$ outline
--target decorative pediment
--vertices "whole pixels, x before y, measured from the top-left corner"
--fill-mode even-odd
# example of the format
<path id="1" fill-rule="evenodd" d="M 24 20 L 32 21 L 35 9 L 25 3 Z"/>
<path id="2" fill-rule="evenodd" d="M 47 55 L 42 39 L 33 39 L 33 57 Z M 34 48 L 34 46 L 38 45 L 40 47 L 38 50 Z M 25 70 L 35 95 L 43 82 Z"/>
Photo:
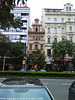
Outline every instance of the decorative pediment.
<path id="1" fill-rule="evenodd" d="M 51 36 L 50 35 L 46 36 L 50 38 Z"/>
<path id="2" fill-rule="evenodd" d="M 34 45 L 36 45 L 40 44 L 40 42 L 33 42 Z"/>
<path id="3" fill-rule="evenodd" d="M 54 38 L 57 38 L 59 36 L 55 35 Z"/>
<path id="4" fill-rule="evenodd" d="M 65 35 L 60 36 L 63 37 L 65 37 Z"/>

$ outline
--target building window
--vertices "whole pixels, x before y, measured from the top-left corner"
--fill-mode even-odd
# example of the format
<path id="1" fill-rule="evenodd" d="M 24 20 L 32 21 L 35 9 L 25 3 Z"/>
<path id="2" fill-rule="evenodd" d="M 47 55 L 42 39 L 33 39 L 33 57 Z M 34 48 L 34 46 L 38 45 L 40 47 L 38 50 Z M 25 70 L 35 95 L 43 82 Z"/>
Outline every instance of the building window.
<path id="1" fill-rule="evenodd" d="M 38 32 L 38 28 L 36 26 L 36 32 Z"/>
<path id="2" fill-rule="evenodd" d="M 15 38 L 17 40 L 21 39 L 20 38 L 20 35 L 16 35 Z"/>
<path id="3" fill-rule="evenodd" d="M 69 11 L 71 11 L 71 7 L 69 7 Z"/>
<path id="4" fill-rule="evenodd" d="M 43 45 L 41 45 L 41 50 L 43 50 Z"/>
<path id="5" fill-rule="evenodd" d="M 57 18 L 54 18 L 54 23 L 57 23 Z"/>
<path id="6" fill-rule="evenodd" d="M 54 42 L 57 42 L 57 38 L 54 38 Z"/>
<path id="7" fill-rule="evenodd" d="M 49 56 L 50 58 L 51 53 L 51 49 L 47 49 L 47 56 Z"/>
<path id="8" fill-rule="evenodd" d="M 57 33 L 57 28 L 55 26 L 54 30 L 54 33 Z"/>
<path id="9" fill-rule="evenodd" d="M 72 42 L 72 37 L 70 37 L 70 42 Z"/>
<path id="10" fill-rule="evenodd" d="M 14 13 L 15 18 L 19 17 L 18 16 L 17 13 Z"/>
<path id="11" fill-rule="evenodd" d="M 32 50 L 32 44 L 30 44 L 30 50 Z"/>
<path id="12" fill-rule="evenodd" d="M 62 18 L 61 21 L 61 23 L 64 23 L 64 18 Z"/>
<path id="13" fill-rule="evenodd" d="M 30 40 L 34 39 L 32 38 L 34 37 L 30 36 Z"/>
<path id="14" fill-rule="evenodd" d="M 68 11 L 68 7 L 66 7 L 66 11 Z"/>
<path id="15" fill-rule="evenodd" d="M 50 22 L 50 18 L 48 18 L 48 22 Z"/>
<path id="16" fill-rule="evenodd" d="M 68 18 L 68 22 L 72 21 L 70 20 L 72 19 Z"/>
<path id="17" fill-rule="evenodd" d="M 62 33 L 66 33 L 64 31 L 64 28 L 62 28 Z"/>
<path id="18" fill-rule="evenodd" d="M 50 43 L 50 38 L 48 38 L 48 43 Z"/>
<path id="19" fill-rule="evenodd" d="M 69 32 L 73 33 L 72 32 L 72 27 L 70 26 L 69 28 Z"/>
<path id="20" fill-rule="evenodd" d="M 48 28 L 48 33 L 50 33 L 50 28 Z"/>
<path id="21" fill-rule="evenodd" d="M 62 41 L 64 41 L 64 38 L 62 38 Z"/>
<path id="22" fill-rule="evenodd" d="M 41 35 L 40 40 L 43 40 L 43 36 L 42 37 Z"/>
<path id="23" fill-rule="evenodd" d="M 35 45 L 35 50 L 37 50 L 38 49 L 38 45 Z"/>
<path id="24" fill-rule="evenodd" d="M 33 36 L 33 41 L 35 38 L 35 36 Z"/>
<path id="25" fill-rule="evenodd" d="M 38 36 L 38 40 L 40 40 L 40 36 Z"/>

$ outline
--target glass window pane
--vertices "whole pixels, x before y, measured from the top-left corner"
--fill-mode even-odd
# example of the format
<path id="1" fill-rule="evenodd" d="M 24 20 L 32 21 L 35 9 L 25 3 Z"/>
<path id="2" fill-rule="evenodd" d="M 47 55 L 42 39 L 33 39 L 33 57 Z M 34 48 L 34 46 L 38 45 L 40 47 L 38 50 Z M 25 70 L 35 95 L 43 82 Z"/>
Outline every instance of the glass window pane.
<path id="1" fill-rule="evenodd" d="M 62 33 L 64 33 L 64 28 L 62 28 Z"/>
<path id="2" fill-rule="evenodd" d="M 61 23 L 64 23 L 64 18 L 62 18 L 61 21 Z"/>
<path id="3" fill-rule="evenodd" d="M 72 32 L 72 27 L 70 25 L 69 29 L 69 32 Z"/>
<path id="4" fill-rule="evenodd" d="M 48 22 L 50 22 L 50 18 L 48 18 Z"/>
<path id="5" fill-rule="evenodd" d="M 54 18 L 54 23 L 57 23 L 57 18 Z"/>
<path id="6" fill-rule="evenodd" d="M 50 33 L 50 28 L 48 28 L 48 33 Z"/>
<path id="7" fill-rule="evenodd" d="M 57 28 L 54 28 L 54 33 L 57 33 Z"/>
<path id="8" fill-rule="evenodd" d="M 50 56 L 51 54 L 51 49 L 47 49 L 47 56 Z"/>
<path id="9" fill-rule="evenodd" d="M 57 38 L 54 38 L 54 42 L 57 42 Z"/>
<path id="10" fill-rule="evenodd" d="M 50 38 L 48 38 L 48 43 L 50 43 Z"/>

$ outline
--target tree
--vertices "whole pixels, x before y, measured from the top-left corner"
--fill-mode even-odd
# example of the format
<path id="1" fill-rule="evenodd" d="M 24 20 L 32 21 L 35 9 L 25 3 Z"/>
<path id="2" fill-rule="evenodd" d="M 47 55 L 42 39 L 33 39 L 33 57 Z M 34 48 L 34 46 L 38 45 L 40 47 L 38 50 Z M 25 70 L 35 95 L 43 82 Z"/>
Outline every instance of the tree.
<path id="1" fill-rule="evenodd" d="M 66 55 L 67 53 L 68 56 L 72 56 L 73 54 L 73 43 L 67 40 L 63 40 L 65 41 L 61 41 L 57 43 L 55 42 L 53 42 L 52 47 L 53 51 L 52 52 L 52 57 L 54 58 L 58 58 L 58 59 L 63 61 L 63 67 L 64 67 L 64 58 Z M 64 68 L 63 68 L 63 69 L 64 69 Z"/>
<path id="2" fill-rule="evenodd" d="M 27 59 L 32 62 L 33 66 L 34 65 L 38 64 L 36 65 L 39 66 L 43 67 L 45 63 L 45 56 L 42 52 L 41 54 L 41 50 L 38 50 L 34 52 L 33 51 L 32 55 L 30 55 Z"/>
<path id="3" fill-rule="evenodd" d="M 10 13 L 11 10 L 13 10 L 13 8 L 15 5 L 16 0 L 0 0 L 0 27 L 3 29 L 10 28 L 11 26 L 11 24 L 14 28 L 18 28 L 16 27 L 20 28 L 22 25 L 21 18 L 17 17 L 19 18 L 15 18 L 14 14 Z M 18 5 L 19 1 L 22 1 L 24 5 L 25 1 L 28 1 L 26 0 L 18 0 L 17 3 Z"/>
<path id="4" fill-rule="evenodd" d="M 53 53 L 52 51 L 52 55 L 55 59 L 55 57 L 64 58 L 66 55 L 67 53 L 70 57 L 73 53 L 73 46 L 72 42 L 71 42 L 67 40 L 63 40 L 65 41 L 61 41 L 57 43 L 55 42 L 54 41 L 52 45 Z"/>
<path id="5" fill-rule="evenodd" d="M 6 55 L 7 57 L 9 52 L 9 51 L 11 47 L 10 46 L 11 41 L 9 40 L 10 39 L 5 36 L 6 35 L 0 34 L 0 56 L 2 56 L 2 57 Z"/>
<path id="6" fill-rule="evenodd" d="M 11 41 L 9 40 L 10 39 L 5 36 L 6 35 L 0 34 L 0 68 L 2 71 L 2 68 L 4 72 L 5 62 L 5 58 L 8 57 L 9 53 L 11 47 L 10 46 Z M 3 64 L 3 68 L 2 67 Z"/>
<path id="7" fill-rule="evenodd" d="M 12 57 L 12 64 L 17 64 L 15 65 L 19 64 L 22 64 L 22 61 L 24 57 L 24 44 L 20 42 L 14 42 L 16 43 L 12 43 L 11 46 L 10 56 Z"/>

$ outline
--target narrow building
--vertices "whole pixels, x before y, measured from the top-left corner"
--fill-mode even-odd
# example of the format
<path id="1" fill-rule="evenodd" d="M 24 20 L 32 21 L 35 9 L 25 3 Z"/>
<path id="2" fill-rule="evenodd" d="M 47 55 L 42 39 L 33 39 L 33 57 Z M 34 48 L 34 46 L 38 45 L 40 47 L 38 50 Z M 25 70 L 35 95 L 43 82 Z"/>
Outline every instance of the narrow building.
<path id="1" fill-rule="evenodd" d="M 45 37 L 45 32 L 42 26 L 39 22 L 39 19 L 36 18 L 34 21 L 35 21 L 35 23 L 31 25 L 33 26 L 29 29 L 28 34 L 28 48 L 27 52 L 28 50 L 28 55 L 30 55 L 38 49 L 40 49 L 42 54 L 43 53 L 46 51 L 44 51 Z"/>

